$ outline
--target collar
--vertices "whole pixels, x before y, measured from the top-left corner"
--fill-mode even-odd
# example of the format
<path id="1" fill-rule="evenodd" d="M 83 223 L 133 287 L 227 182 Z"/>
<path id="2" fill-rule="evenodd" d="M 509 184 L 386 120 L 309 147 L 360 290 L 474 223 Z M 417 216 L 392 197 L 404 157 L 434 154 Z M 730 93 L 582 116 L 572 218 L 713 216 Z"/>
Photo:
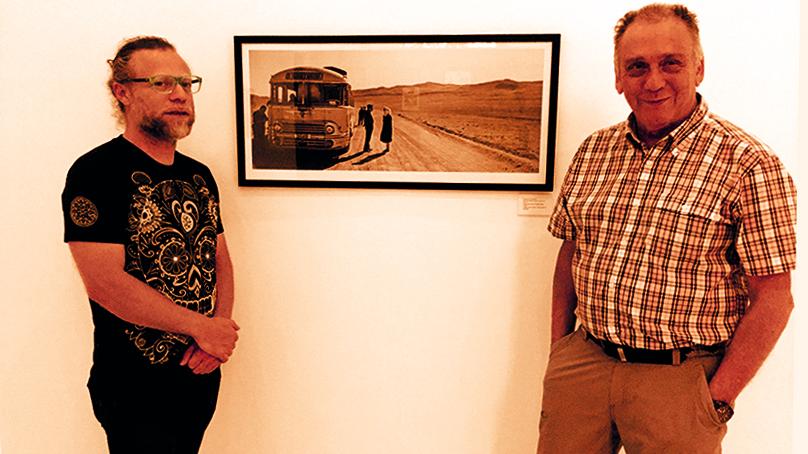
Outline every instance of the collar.
<path id="1" fill-rule="evenodd" d="M 659 147 L 661 144 L 663 150 L 672 150 L 676 154 L 676 146 L 689 136 L 694 129 L 699 126 L 708 113 L 708 107 L 701 95 L 697 93 L 697 107 L 689 117 L 667 135 L 658 141 L 652 148 Z M 634 146 L 643 149 L 644 145 L 638 138 L 635 115 L 632 112 L 625 123 L 625 136 Z"/>

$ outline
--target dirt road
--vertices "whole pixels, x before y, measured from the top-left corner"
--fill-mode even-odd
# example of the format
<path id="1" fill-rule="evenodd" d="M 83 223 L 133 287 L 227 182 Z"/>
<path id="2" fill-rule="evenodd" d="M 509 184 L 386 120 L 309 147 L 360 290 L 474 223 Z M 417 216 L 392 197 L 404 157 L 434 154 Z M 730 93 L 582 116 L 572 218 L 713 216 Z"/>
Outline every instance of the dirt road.
<path id="1" fill-rule="evenodd" d="M 385 144 L 378 140 L 381 127 L 381 115 L 374 116 L 376 126 L 372 134 L 371 150 L 367 152 L 362 151 L 365 133 L 363 127 L 357 127 L 349 150 L 338 155 L 321 151 L 307 150 L 272 150 L 262 151 L 254 150 L 254 165 L 258 168 L 283 168 L 343 170 L 469 172 L 519 172 L 531 165 L 529 161 L 410 120 L 400 116 L 394 116 L 393 141 L 388 152 L 384 152 Z"/>
<path id="2" fill-rule="evenodd" d="M 370 152 L 362 152 L 364 129 L 360 127 L 356 131 L 350 150 L 338 158 L 338 162 L 329 169 L 340 170 L 409 171 L 472 172 L 501 172 L 518 171 L 519 159 L 503 152 L 438 130 L 409 120 L 400 116 L 395 116 L 393 139 L 389 152 L 384 152 L 385 144 L 379 141 L 380 127 L 374 128 Z M 374 120 L 376 125 L 381 125 L 381 115 Z"/>

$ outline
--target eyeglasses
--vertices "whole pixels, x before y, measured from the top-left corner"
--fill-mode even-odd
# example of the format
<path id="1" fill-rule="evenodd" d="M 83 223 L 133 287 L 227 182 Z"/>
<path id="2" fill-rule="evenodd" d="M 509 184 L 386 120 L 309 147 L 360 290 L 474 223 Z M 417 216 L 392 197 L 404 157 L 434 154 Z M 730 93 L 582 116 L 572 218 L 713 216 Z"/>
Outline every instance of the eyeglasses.
<path id="1" fill-rule="evenodd" d="M 148 83 L 152 89 L 160 93 L 172 93 L 178 83 L 187 93 L 197 93 L 201 88 L 202 82 L 202 78 L 198 76 L 188 75 L 182 76 L 160 75 L 155 75 L 147 78 L 130 78 L 119 81 L 120 83 L 133 82 L 141 82 Z"/>

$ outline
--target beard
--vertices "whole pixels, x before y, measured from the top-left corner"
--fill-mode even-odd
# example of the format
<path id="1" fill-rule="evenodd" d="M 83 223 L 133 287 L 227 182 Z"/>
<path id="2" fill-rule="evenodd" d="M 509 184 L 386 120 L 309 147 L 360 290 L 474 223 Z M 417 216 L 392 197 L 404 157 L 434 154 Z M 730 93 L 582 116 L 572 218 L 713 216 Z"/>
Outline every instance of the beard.
<path id="1" fill-rule="evenodd" d="M 190 134 L 194 121 L 194 116 L 190 115 L 185 121 L 180 122 L 170 123 L 159 117 L 145 116 L 141 119 L 139 126 L 141 131 L 158 141 L 167 141 L 174 142 L 187 136 Z"/>

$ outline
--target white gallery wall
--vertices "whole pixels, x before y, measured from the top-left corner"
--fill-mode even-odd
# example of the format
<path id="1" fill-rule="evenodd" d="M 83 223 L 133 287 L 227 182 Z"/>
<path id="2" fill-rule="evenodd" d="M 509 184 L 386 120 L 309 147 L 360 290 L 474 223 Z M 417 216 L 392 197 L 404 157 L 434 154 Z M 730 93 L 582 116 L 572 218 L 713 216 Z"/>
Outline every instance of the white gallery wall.
<path id="1" fill-rule="evenodd" d="M 235 355 L 225 366 L 218 410 L 206 437 L 202 453 L 277 454 L 532 454 L 535 450 L 542 378 L 548 354 L 551 274 L 560 242 L 546 233 L 547 218 L 518 216 L 516 192 L 331 189 L 241 188 L 237 186 L 233 35 L 561 33 L 556 188 L 579 143 L 593 130 L 620 121 L 629 113 L 626 103 L 613 89 L 611 26 L 626 10 L 642 6 L 646 1 L 383 1 L 307 2 L 183 0 L 152 3 L 100 1 L 0 1 L 0 183 L 2 190 L 2 297 L 0 319 L 0 453 L 103 453 L 104 434 L 94 419 L 85 385 L 91 358 L 92 326 L 85 293 L 63 240 L 60 197 L 66 170 L 76 157 L 119 133 L 105 87 L 108 60 L 122 39 L 143 33 L 167 36 L 205 82 L 196 99 L 198 116 L 193 134 L 178 147 L 210 165 L 220 184 L 226 232 L 236 269 L 236 319 L 243 329 Z M 806 119 L 808 79 L 800 85 L 800 30 L 807 22 L 798 0 L 773 2 L 696 0 L 688 3 L 701 17 L 707 76 L 700 90 L 714 111 L 746 128 L 774 147 L 800 184 L 806 176 L 797 160 L 808 141 L 798 125 L 799 112 Z M 768 362 L 740 399 L 724 445 L 726 453 L 804 452 L 805 430 L 793 430 L 795 398 L 803 395 L 793 377 L 804 377 L 802 349 L 805 316 L 800 311 Z M 798 269 L 795 287 L 797 306 L 805 305 L 805 273 Z"/>
<path id="2" fill-rule="evenodd" d="M 802 346 L 808 345 L 808 309 L 804 303 L 804 296 L 808 294 L 808 283 L 806 279 L 805 266 L 801 265 L 792 286 L 798 302 L 794 312 L 794 322 L 791 329 L 794 333 L 794 398 L 794 449 L 808 447 L 808 431 L 802 429 L 808 419 L 808 412 L 805 408 L 805 404 L 808 400 L 808 368 Z M 800 78 L 799 99 L 798 146 L 793 160 L 798 161 L 795 174 L 800 187 L 804 189 L 808 176 L 808 161 L 805 157 L 805 150 L 808 150 L 808 7 L 802 7 L 800 13 Z M 808 259 L 808 252 L 804 246 L 808 233 L 805 220 L 808 215 L 808 205 L 798 202 L 798 239 L 802 239 L 803 246 L 798 247 L 798 262 L 803 263 Z"/>

